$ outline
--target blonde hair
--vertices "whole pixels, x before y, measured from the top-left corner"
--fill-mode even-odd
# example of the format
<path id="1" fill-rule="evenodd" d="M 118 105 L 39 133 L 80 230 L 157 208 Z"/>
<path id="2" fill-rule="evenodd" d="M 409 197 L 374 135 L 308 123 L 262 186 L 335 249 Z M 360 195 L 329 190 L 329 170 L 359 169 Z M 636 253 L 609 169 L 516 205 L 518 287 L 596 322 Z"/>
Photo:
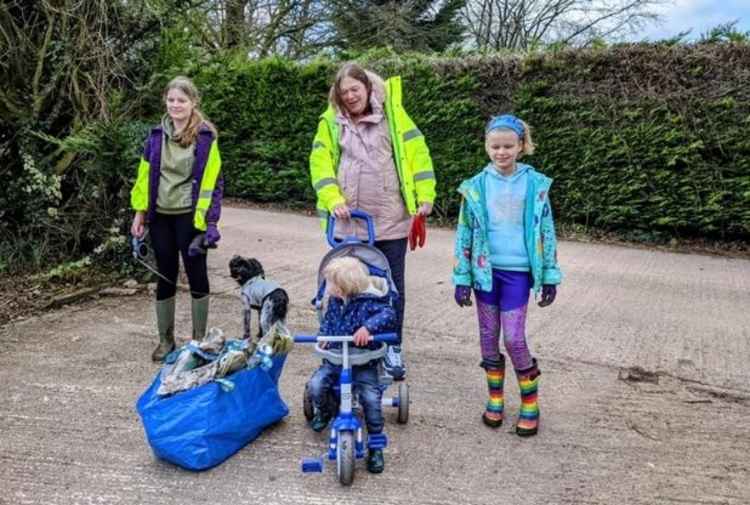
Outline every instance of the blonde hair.
<path id="1" fill-rule="evenodd" d="M 323 271 L 323 275 L 327 282 L 336 286 L 342 293 L 346 297 L 365 291 L 369 285 L 369 273 L 365 265 L 359 259 L 352 257 L 339 257 L 331 260 Z"/>
<path id="2" fill-rule="evenodd" d="M 519 119 L 524 128 L 524 135 L 522 141 L 522 148 L 521 155 L 532 155 L 535 149 L 535 145 L 532 139 L 531 130 L 530 126 L 523 120 Z"/>
<path id="3" fill-rule="evenodd" d="M 536 147 L 532 139 L 531 128 L 523 119 L 517 118 L 522 125 L 524 130 L 523 138 L 520 139 L 522 145 L 522 149 L 520 155 L 529 155 L 533 154 Z M 497 131 L 514 131 L 509 128 L 495 128 L 487 131 L 485 137 L 485 141 L 487 140 L 487 136 L 491 133 Z"/>
<path id="4" fill-rule="evenodd" d="M 169 90 L 176 89 L 184 93 L 194 105 L 191 116 L 186 126 L 179 134 L 175 136 L 175 140 L 183 147 L 187 147 L 195 142 L 202 125 L 206 125 L 213 133 L 216 137 L 218 133 L 216 127 L 209 121 L 205 117 L 199 108 L 200 104 L 200 94 L 194 83 L 188 78 L 184 76 L 177 76 L 170 81 L 165 88 L 163 94 L 163 99 L 166 100 Z"/>

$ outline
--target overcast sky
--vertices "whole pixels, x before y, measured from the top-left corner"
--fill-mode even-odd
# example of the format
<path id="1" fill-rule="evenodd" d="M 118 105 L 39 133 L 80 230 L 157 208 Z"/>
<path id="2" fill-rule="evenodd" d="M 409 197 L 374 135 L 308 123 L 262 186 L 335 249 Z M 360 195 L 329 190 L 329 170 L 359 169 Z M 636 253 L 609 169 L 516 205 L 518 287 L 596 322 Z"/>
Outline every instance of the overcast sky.
<path id="1" fill-rule="evenodd" d="M 689 38 L 696 38 L 717 25 L 739 19 L 737 29 L 744 32 L 750 31 L 750 0 L 673 0 L 671 4 L 663 6 L 660 10 L 664 20 L 661 25 L 651 25 L 647 28 L 642 36 L 637 38 L 658 39 L 667 38 L 692 28 Z"/>

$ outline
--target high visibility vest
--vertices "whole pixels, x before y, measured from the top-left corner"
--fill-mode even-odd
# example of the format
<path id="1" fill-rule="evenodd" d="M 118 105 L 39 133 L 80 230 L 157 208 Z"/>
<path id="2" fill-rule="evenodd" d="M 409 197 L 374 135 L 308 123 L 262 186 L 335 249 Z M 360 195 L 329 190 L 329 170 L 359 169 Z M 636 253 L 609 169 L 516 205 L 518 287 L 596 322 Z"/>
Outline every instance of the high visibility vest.
<path id="1" fill-rule="evenodd" d="M 405 111 L 402 105 L 402 95 L 401 78 L 397 76 L 386 80 L 385 114 L 387 119 L 395 163 L 399 177 L 401 193 L 408 212 L 412 215 L 416 214 L 419 204 L 426 202 L 433 203 L 436 195 L 435 188 L 436 181 L 431 158 L 424 136 Z M 337 176 L 340 153 L 339 145 L 340 133 L 334 108 L 330 105 L 320 117 L 318 129 L 313 142 L 309 165 L 312 184 L 317 196 L 317 211 L 321 221 L 321 227 L 326 230 L 328 217 L 335 207 L 346 202 L 339 186 Z"/>

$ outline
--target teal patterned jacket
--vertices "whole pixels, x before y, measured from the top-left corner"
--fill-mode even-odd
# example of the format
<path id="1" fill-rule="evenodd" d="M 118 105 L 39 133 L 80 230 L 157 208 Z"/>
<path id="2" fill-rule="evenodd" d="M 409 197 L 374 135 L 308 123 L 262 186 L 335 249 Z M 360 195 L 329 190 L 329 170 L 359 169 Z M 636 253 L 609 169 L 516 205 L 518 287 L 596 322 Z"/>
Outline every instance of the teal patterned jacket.
<path id="1" fill-rule="evenodd" d="M 484 170 L 460 185 L 458 192 L 463 196 L 455 238 L 454 265 L 452 280 L 454 285 L 470 286 L 481 291 L 492 291 L 492 267 L 489 261 L 490 254 L 487 230 L 488 217 L 485 196 L 485 179 L 487 175 Z M 543 284 L 559 284 L 563 278 L 557 262 L 557 253 L 555 229 L 548 193 L 552 180 L 528 165 L 528 178 L 524 222 L 526 248 L 528 252 L 534 292 L 538 293 Z"/>

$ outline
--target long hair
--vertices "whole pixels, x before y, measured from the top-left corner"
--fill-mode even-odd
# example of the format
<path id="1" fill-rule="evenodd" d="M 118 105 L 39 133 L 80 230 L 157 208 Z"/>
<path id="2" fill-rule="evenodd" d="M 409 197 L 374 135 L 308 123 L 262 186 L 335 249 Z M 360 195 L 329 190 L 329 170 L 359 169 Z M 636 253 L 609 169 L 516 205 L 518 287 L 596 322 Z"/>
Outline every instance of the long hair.
<path id="1" fill-rule="evenodd" d="M 176 89 L 182 92 L 190 99 L 194 106 L 186 127 L 174 138 L 181 147 L 187 147 L 195 142 L 202 125 L 206 125 L 213 133 L 216 137 L 218 133 L 216 127 L 207 119 L 199 109 L 200 103 L 200 95 L 198 90 L 194 83 L 188 78 L 184 76 L 177 76 L 168 83 L 163 93 L 163 98 L 165 103 L 169 90 Z"/>
<path id="2" fill-rule="evenodd" d="M 345 113 L 346 109 L 340 95 L 341 89 L 341 83 L 344 78 L 349 77 L 354 79 L 364 84 L 367 90 L 368 100 L 372 92 L 373 84 L 368 74 L 361 66 L 354 62 L 347 62 L 340 68 L 335 77 L 334 82 L 329 91 L 329 102 L 339 111 Z"/>
<path id="3" fill-rule="evenodd" d="M 524 136 L 522 142 L 522 155 L 529 155 L 533 154 L 536 147 L 532 139 L 531 128 L 524 120 L 519 120 L 523 126 L 524 130 Z"/>

